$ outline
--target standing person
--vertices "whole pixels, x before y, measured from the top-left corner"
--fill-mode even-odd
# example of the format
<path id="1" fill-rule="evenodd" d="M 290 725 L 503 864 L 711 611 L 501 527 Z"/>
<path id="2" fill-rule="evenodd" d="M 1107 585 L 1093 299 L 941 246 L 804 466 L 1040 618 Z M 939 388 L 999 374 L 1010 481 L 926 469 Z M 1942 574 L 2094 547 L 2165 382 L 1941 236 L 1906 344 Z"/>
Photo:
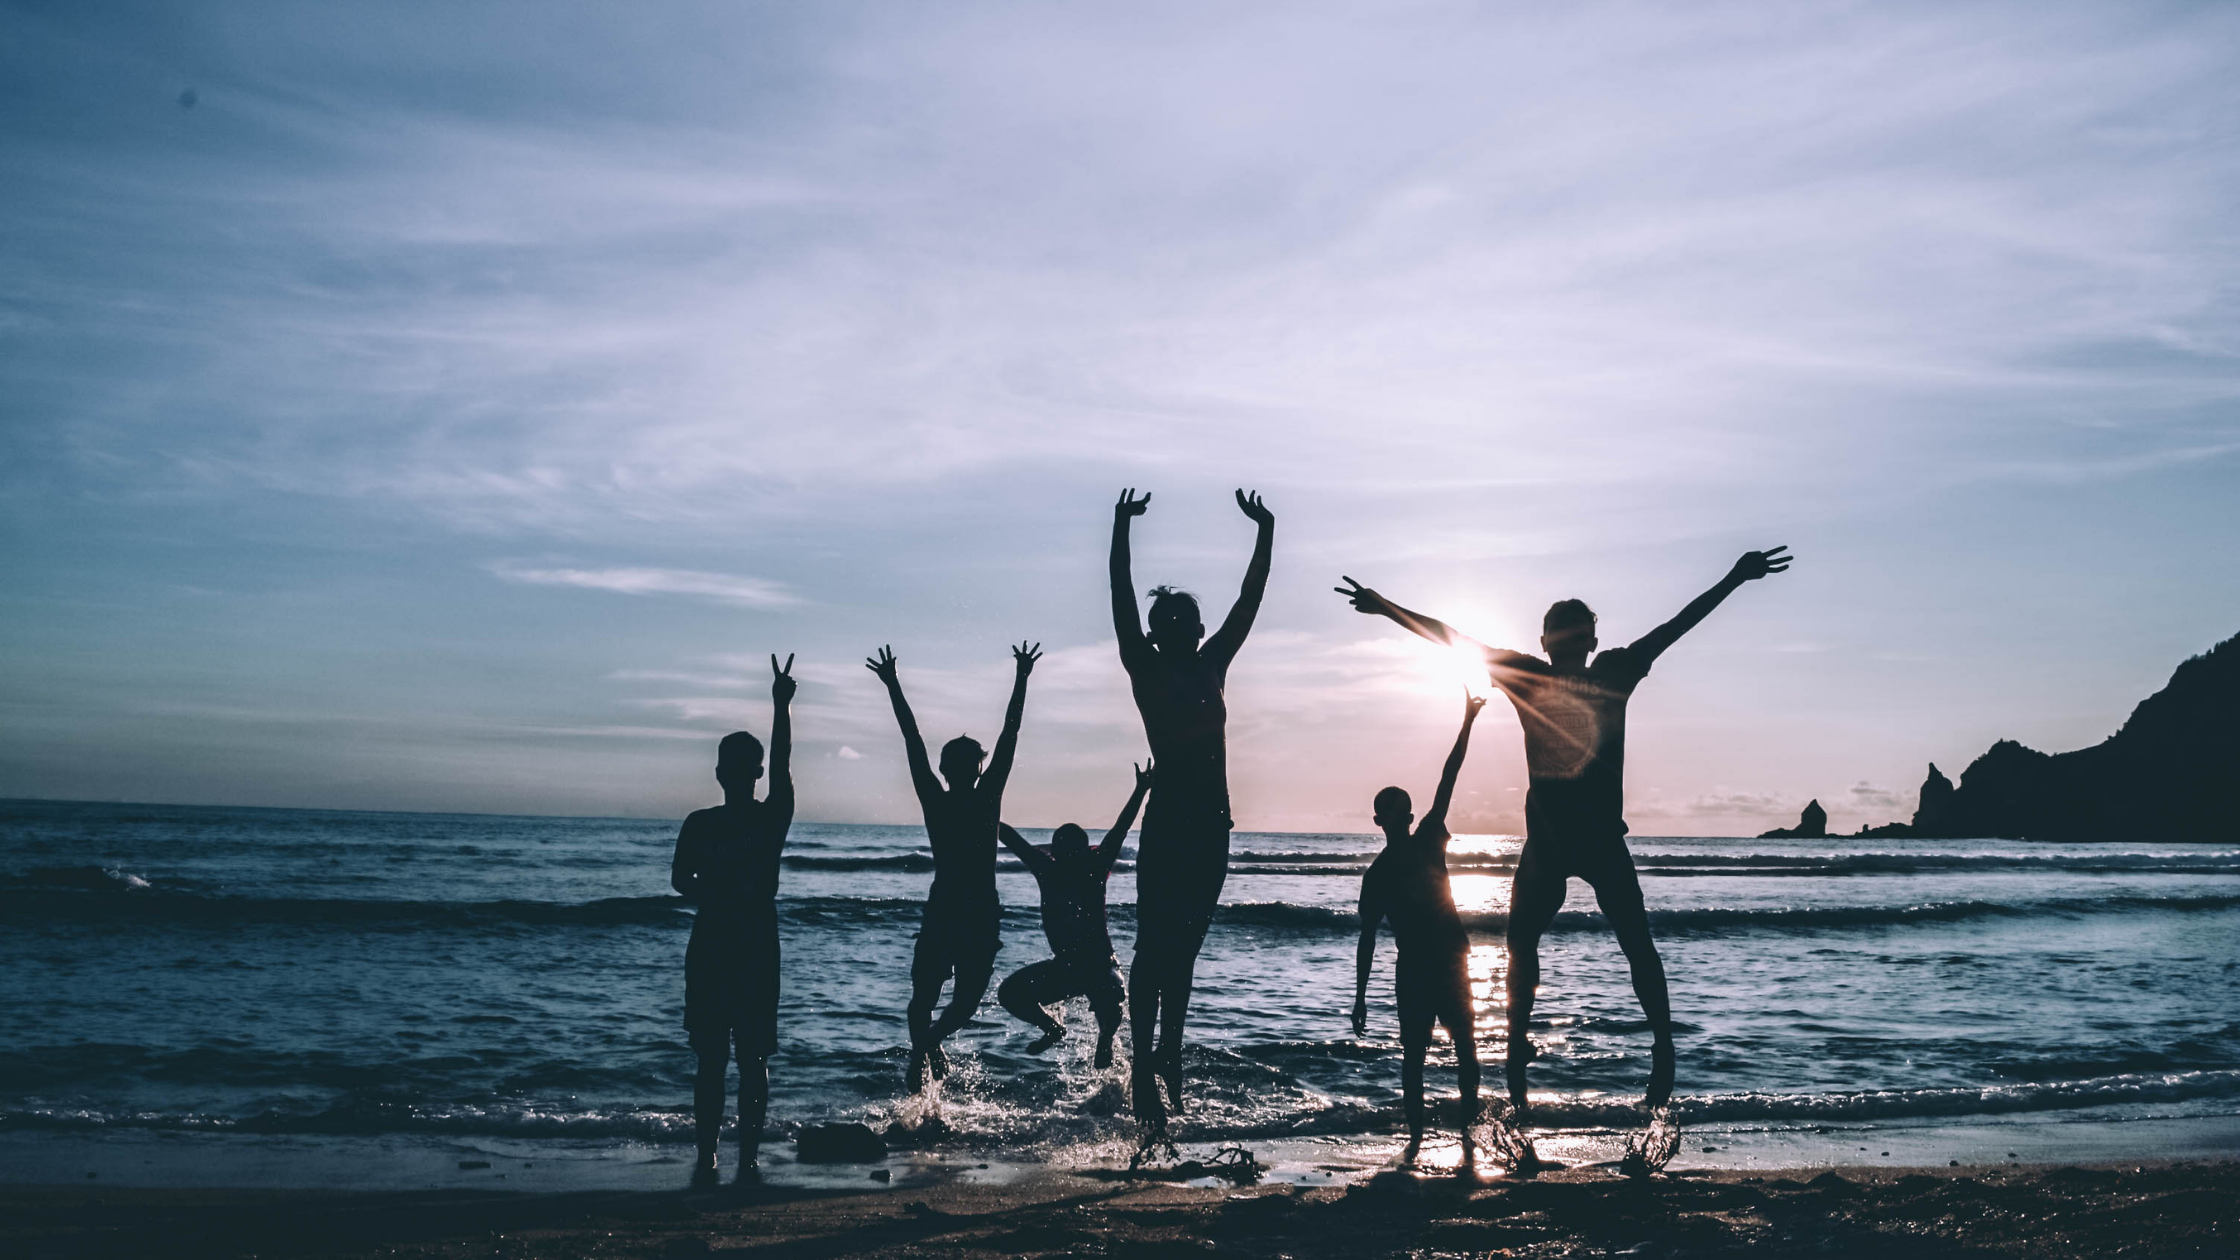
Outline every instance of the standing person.
<path id="1" fill-rule="evenodd" d="M 1006 823 L 999 830 L 1003 842 L 1025 865 L 1039 885 L 1042 924 L 1054 957 L 1022 967 L 999 986 L 998 1001 L 1006 1010 L 1044 1034 L 1027 1047 L 1029 1053 L 1043 1053 L 1064 1036 L 1064 1027 L 1044 1009 L 1078 995 L 1088 997 L 1100 1030 L 1094 1059 L 1098 1069 L 1112 1066 L 1114 1041 L 1125 998 L 1107 925 L 1106 884 L 1154 776 L 1149 765 L 1136 770 L 1134 791 L 1102 843 L 1091 850 L 1085 830 L 1070 822 L 1057 827 L 1048 850 L 1032 845 Z"/>
<path id="2" fill-rule="evenodd" d="M 725 796 L 724 805 L 692 812 L 681 826 L 672 864 L 672 887 L 697 907 L 686 959 L 685 1026 L 698 1062 L 693 1106 L 698 1152 L 694 1184 L 714 1183 L 728 1063 L 735 1048 L 740 1077 L 739 1110 L 740 1178 L 750 1177 L 756 1167 L 768 1099 L 767 1057 L 775 1051 L 780 952 L 775 900 L 782 851 L 795 805 L 790 770 L 790 701 L 796 691 L 791 654 L 782 668 L 772 654 L 774 714 L 769 747 L 770 784 L 764 801 L 754 799 L 755 784 L 763 775 L 764 746 L 750 733 L 737 731 L 720 740 L 716 776 Z"/>
<path id="3" fill-rule="evenodd" d="M 1263 598 L 1271 563 L 1274 517 L 1256 495 L 1236 490 L 1237 507 L 1258 526 L 1256 543 L 1238 598 L 1220 629 L 1207 638 L 1195 597 L 1164 585 L 1151 591 L 1148 636 L 1139 618 L 1131 578 L 1129 523 L 1147 510 L 1150 494 L 1137 498 L 1131 488 L 1116 503 L 1110 555 L 1111 600 L 1118 646 L 1159 772 L 1137 848 L 1138 934 L 1130 980 L 1135 1110 L 1154 1134 L 1164 1132 L 1167 1108 L 1156 1086 L 1163 1079 L 1174 1110 L 1181 1107 L 1181 1043 L 1194 969 L 1227 873 L 1231 820 L 1226 773 L 1224 686 L 1228 669 L 1249 632 Z"/>
<path id="4" fill-rule="evenodd" d="M 1348 578 L 1338 590 L 1362 613 L 1382 615 L 1434 642 L 1465 646 L 1483 656 L 1492 682 L 1510 698 L 1524 730 L 1529 786 L 1526 807 L 1527 838 L 1514 875 L 1508 931 L 1508 1045 L 1505 1065 L 1510 1099 L 1520 1119 L 1527 1105 L 1526 1067 L 1536 1055 L 1527 1033 L 1539 975 L 1539 943 L 1565 899 L 1568 878 L 1576 876 L 1589 883 L 1627 958 L 1635 990 L 1653 1032 L 1653 1063 L 1645 1103 L 1653 1111 L 1666 1105 L 1674 1085 L 1675 1059 L 1667 982 L 1649 927 L 1638 878 L 1624 839 L 1622 781 L 1626 703 L 1657 657 L 1744 583 L 1786 570 L 1791 560 L 1783 546 L 1743 554 L 1724 578 L 1669 621 L 1632 644 L 1596 653 L 1596 616 L 1582 600 L 1566 599 L 1548 608 L 1541 643 L 1548 659 L 1486 646 L 1427 616 L 1408 610 Z"/>
<path id="5" fill-rule="evenodd" d="M 1412 801 L 1405 789 L 1390 785 L 1375 795 L 1374 820 L 1386 835 L 1386 846 L 1364 874 L 1359 905 L 1361 930 L 1352 1021 L 1355 1037 L 1366 1035 L 1367 989 L 1381 921 L 1390 919 L 1396 946 L 1395 987 L 1403 1050 L 1403 1095 L 1410 1138 L 1404 1158 L 1413 1163 L 1420 1150 L 1425 1130 L 1424 1065 L 1434 1023 L 1445 1025 L 1455 1047 L 1461 1101 L 1462 1172 L 1473 1171 L 1477 1157 L 1469 1127 L 1478 1114 L 1480 1071 L 1474 1039 L 1474 1008 L 1468 969 L 1469 940 L 1453 900 L 1446 864 L 1447 814 L 1475 720 L 1486 699 L 1467 695 L 1465 715 L 1429 810 L 1411 833 Z"/>
<path id="6" fill-rule="evenodd" d="M 903 737 L 913 785 L 921 805 L 935 871 L 912 961 L 912 994 L 906 1011 L 912 1043 L 908 1081 L 913 1093 L 925 1088 L 929 1067 L 934 1080 L 946 1074 L 947 1064 L 940 1043 L 971 1020 L 986 992 L 1000 945 L 1001 901 L 994 881 L 1001 801 L 1012 768 L 1029 676 L 1040 655 L 1039 644 L 1014 647 L 1015 679 L 1004 723 L 991 760 L 974 739 L 962 735 L 944 745 L 936 778 L 915 718 L 904 696 L 891 647 L 866 660 L 867 667 L 885 684 Z M 937 1022 L 931 1017 L 943 986 L 954 978 L 949 1002 Z"/>

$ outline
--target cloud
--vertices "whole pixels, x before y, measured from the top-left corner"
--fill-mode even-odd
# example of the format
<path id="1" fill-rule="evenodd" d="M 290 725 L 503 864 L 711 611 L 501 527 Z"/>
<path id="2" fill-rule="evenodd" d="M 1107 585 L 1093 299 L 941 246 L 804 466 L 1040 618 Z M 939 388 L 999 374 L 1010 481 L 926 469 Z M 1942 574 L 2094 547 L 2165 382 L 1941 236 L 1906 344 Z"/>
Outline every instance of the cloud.
<path id="1" fill-rule="evenodd" d="M 1769 793 L 1715 791 L 1697 797 L 1685 806 L 1685 813 L 1695 816 L 1759 815 L 1796 809 L 1796 805 L 1786 797 Z"/>
<path id="2" fill-rule="evenodd" d="M 1873 785 L 1866 781 L 1860 781 L 1847 790 L 1853 806 L 1862 808 L 1870 806 L 1889 809 L 1896 809 L 1902 804 L 1899 792 Z"/>
<path id="3" fill-rule="evenodd" d="M 780 583 L 752 577 L 690 570 L 655 568 L 611 568 L 605 569 L 533 568 L 502 561 L 491 568 L 503 580 L 531 584 L 568 586 L 633 595 L 667 594 L 707 598 L 730 605 L 763 609 L 792 608 L 804 602 Z"/>
<path id="4" fill-rule="evenodd" d="M 863 755 L 852 747 L 842 744 L 837 750 L 835 755 L 838 759 L 851 761 L 863 759 Z"/>

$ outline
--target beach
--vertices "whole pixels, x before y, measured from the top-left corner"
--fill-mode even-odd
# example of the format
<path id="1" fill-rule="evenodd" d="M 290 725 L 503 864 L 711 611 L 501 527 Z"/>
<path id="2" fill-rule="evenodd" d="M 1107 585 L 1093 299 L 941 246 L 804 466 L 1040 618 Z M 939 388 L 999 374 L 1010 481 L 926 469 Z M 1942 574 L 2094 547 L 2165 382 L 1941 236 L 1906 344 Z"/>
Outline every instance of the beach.
<path id="1" fill-rule="evenodd" d="M 74 1185 L 0 1187 L 0 1248 L 25 1260 L 86 1256 L 386 1256 L 500 1260 L 618 1256 L 688 1260 L 721 1251 L 756 1257 L 1049 1256 L 1171 1257 L 1586 1256 L 2229 1256 L 2240 1243 L 2240 1163 L 2157 1162 L 2118 1165 L 1700 1172 L 1627 1181 L 1592 1169 L 1555 1172 L 1527 1182 L 1477 1184 L 1391 1172 L 1341 1187 L 1191 1185 L 1049 1171 L 1005 1181 L 857 1192 L 738 1188 L 707 1192 L 581 1192 L 546 1195 L 474 1190 L 379 1192 L 130 1189 Z"/>

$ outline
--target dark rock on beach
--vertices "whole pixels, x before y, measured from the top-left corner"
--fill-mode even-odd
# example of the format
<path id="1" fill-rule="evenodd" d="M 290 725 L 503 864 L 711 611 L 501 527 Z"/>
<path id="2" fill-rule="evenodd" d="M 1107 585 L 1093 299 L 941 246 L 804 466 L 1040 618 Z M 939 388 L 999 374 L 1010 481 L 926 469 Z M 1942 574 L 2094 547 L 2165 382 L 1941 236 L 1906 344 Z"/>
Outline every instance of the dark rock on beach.
<path id="1" fill-rule="evenodd" d="M 883 1160 L 887 1153 L 887 1144 L 879 1135 L 863 1125 L 854 1122 L 805 1127 L 797 1136 L 796 1158 L 802 1163 L 868 1163 Z"/>
<path id="2" fill-rule="evenodd" d="M 1827 824 L 1827 813 L 1815 798 L 1804 807 L 1797 825 L 1792 828 L 1776 828 L 1760 834 L 1760 839 L 1828 839 Z"/>

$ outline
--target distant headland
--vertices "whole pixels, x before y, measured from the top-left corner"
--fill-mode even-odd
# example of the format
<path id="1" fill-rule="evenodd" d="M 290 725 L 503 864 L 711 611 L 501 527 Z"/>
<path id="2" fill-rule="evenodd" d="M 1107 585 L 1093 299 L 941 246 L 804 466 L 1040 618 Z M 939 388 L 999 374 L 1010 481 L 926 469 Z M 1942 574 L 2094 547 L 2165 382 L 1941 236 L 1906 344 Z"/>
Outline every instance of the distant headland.
<path id="1" fill-rule="evenodd" d="M 1899 838 L 2000 838 L 2074 842 L 2145 840 L 2240 843 L 2240 693 L 2240 635 L 2180 664 L 2165 687 L 2140 703 L 2117 733 L 2095 746 L 2058 754 L 2042 753 L 2010 740 L 2000 740 L 1967 767 L 1956 784 L 1931 763 L 1912 820 L 1862 828 L 1853 836 Z M 1798 826 L 1764 832 L 1760 838 L 1827 839 L 1826 812 L 1815 799 L 1804 808 Z"/>

